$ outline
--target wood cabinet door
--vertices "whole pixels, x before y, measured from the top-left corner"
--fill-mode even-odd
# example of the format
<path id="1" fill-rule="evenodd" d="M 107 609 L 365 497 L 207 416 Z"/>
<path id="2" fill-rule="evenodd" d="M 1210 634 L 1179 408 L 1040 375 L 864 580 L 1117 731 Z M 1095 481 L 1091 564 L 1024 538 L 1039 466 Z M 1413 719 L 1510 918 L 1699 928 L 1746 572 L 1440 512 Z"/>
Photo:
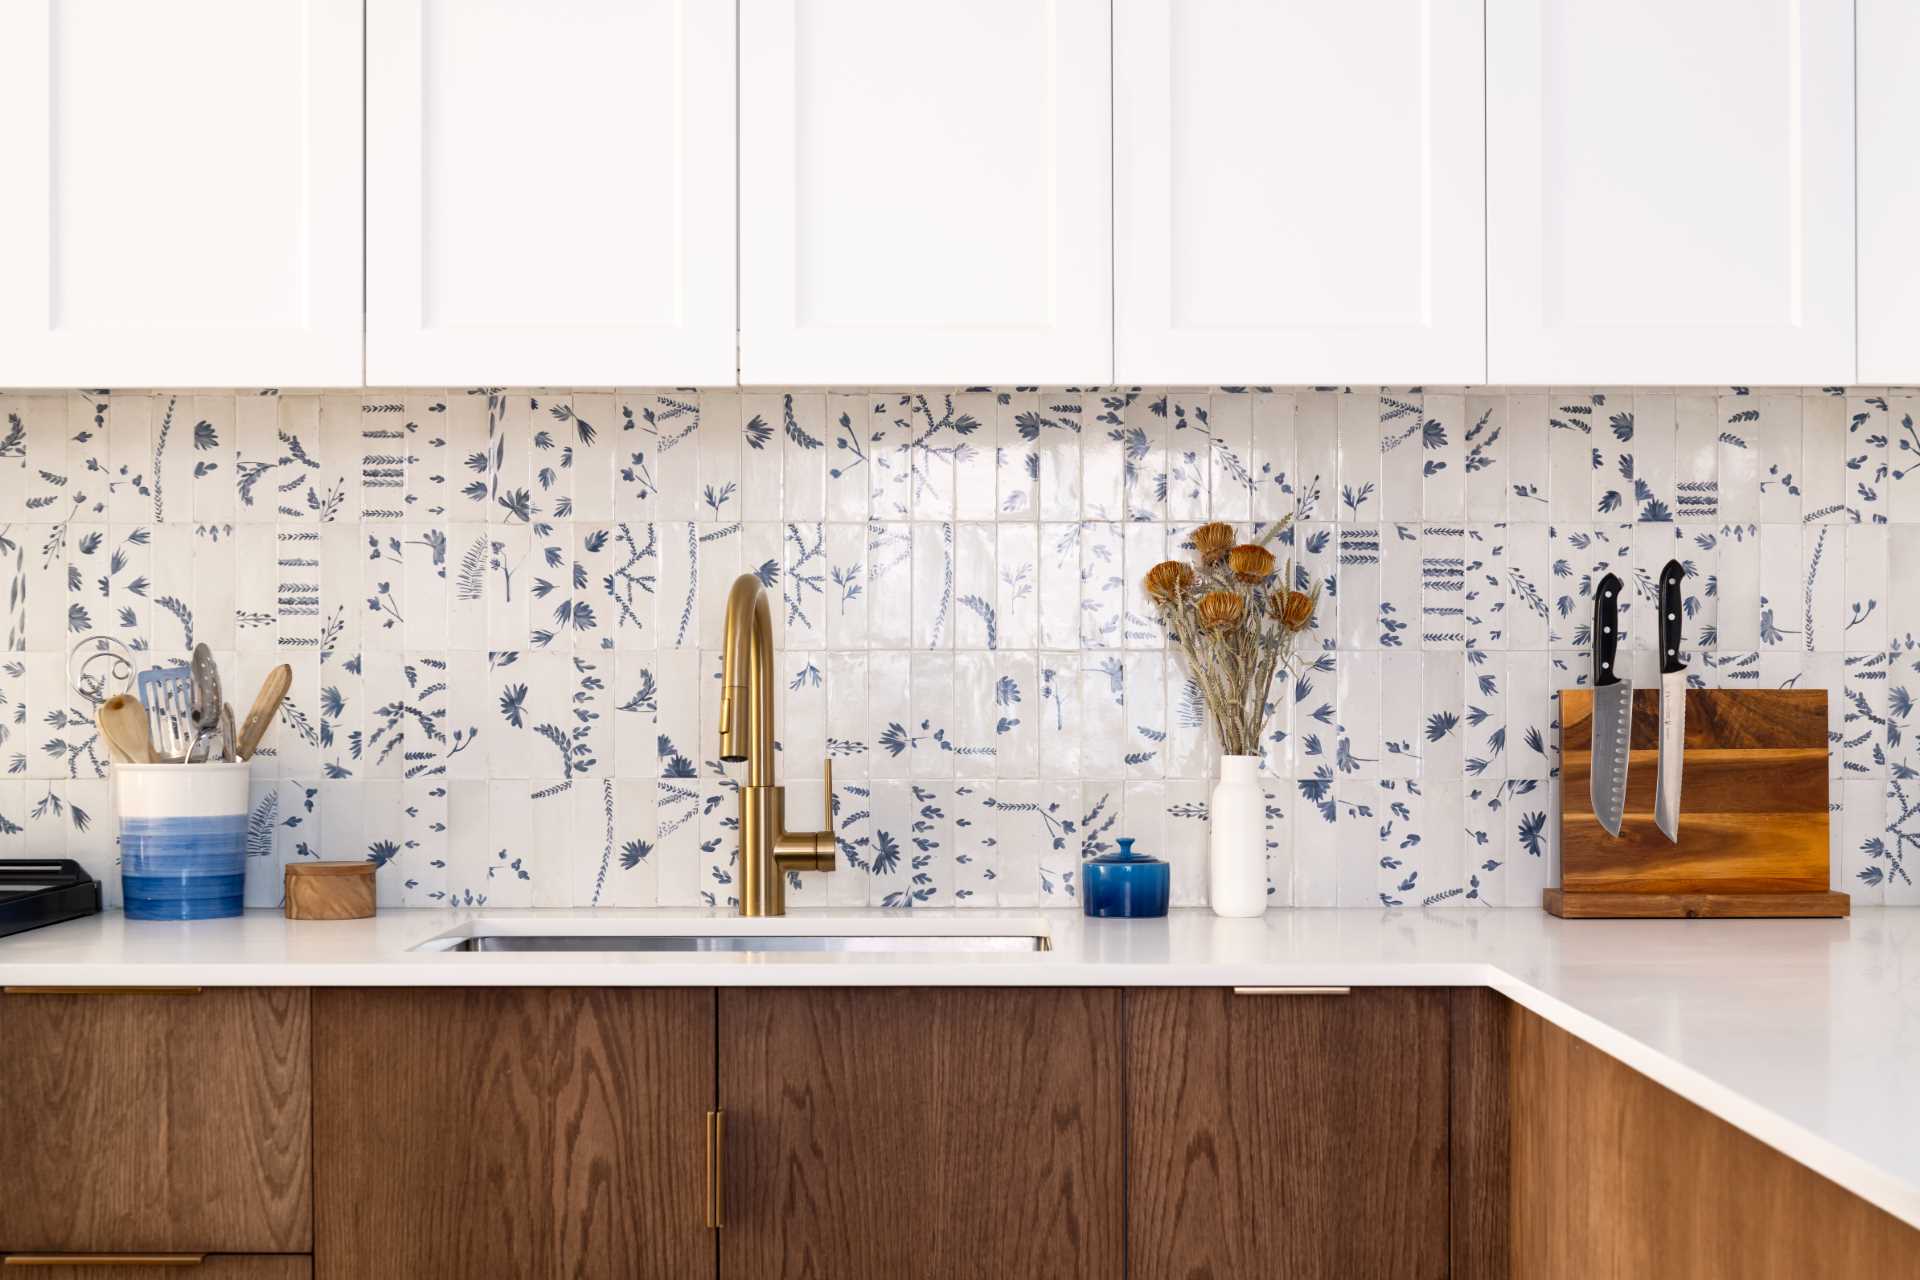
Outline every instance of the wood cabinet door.
<path id="1" fill-rule="evenodd" d="M 299 989 L 213 990 L 174 993 L 0 994 L 0 1045 L 6 1046 L 4 1083 L 0 1083 L 0 1253 L 212 1252 L 305 1253 L 311 1248 L 311 1148 L 309 1000 Z"/>
<path id="2" fill-rule="evenodd" d="M 211 0 L 156 5 L 134 0 L 34 0 L 0 4 L 0 175 L 0 386 L 358 386 L 361 380 L 362 0 Z"/>
<path id="3" fill-rule="evenodd" d="M 1115 382 L 1187 385 L 1234 383 L 1478 383 L 1486 381 L 1482 0 L 1412 0 L 1346 5 L 1307 0 L 1225 5 L 1210 0 L 1114 0 Z"/>
<path id="4" fill-rule="evenodd" d="M 1489 381 L 1496 384 L 1845 384 L 1854 378 L 1854 0 L 1757 5 L 1748 0 L 1489 0 L 1486 7 Z"/>
<path id="5" fill-rule="evenodd" d="M 1915 236 L 1915 209 L 1920 207 L 1920 148 L 1915 145 L 1916 122 L 1920 122 L 1920 79 L 1912 71 L 1920 62 L 1920 7 L 1907 0 L 1857 0 L 1858 254 L 1859 322 L 1858 381 L 1868 384 L 1920 385 L 1920 236 Z"/>
<path id="6" fill-rule="evenodd" d="M 1438 1277 L 1449 1273 L 1448 1161 L 1449 1009 L 1446 990 L 1371 988 L 1344 995 L 1239 995 L 1224 989 L 1138 989 L 1126 994 L 1129 1275 L 1136 1280 L 1170 1277 Z"/>
<path id="7" fill-rule="evenodd" d="M 724 989 L 719 998 L 721 1096 L 726 1117 L 725 1225 L 720 1237 L 721 1277 L 832 1277 L 837 1280 L 1077 1277 L 1108 1280 L 1124 1274 L 1123 1163 L 1119 994 L 1108 990 L 915 989 L 793 990 Z"/>
<path id="8" fill-rule="evenodd" d="M 455 1280 L 476 1276 L 678 1278 L 711 1272 L 714 1246 L 706 1222 L 706 1111 L 713 1106 L 713 995 L 705 990 L 551 989 L 340 989 L 315 992 L 315 1274 L 347 1280 L 379 1275 Z"/>
<path id="9" fill-rule="evenodd" d="M 462 0 L 380 0 L 367 10 L 367 382 L 374 386 L 732 386 L 735 381 L 735 25 L 733 4 L 671 0 L 544 0 L 536 4 L 477 4 Z"/>
<path id="10" fill-rule="evenodd" d="M 1075 385 L 1111 382 L 1110 19 L 1108 0 L 972 0 L 959 4 L 866 0 L 745 0 L 740 6 L 740 381 L 760 385 Z"/>
<path id="11" fill-rule="evenodd" d="M 313 1271 L 309 1255 L 205 1255 L 195 1261 L 193 1255 L 157 1255 L 149 1262 L 139 1260 L 142 1255 L 106 1255 L 93 1262 L 80 1255 L 54 1255 L 57 1261 L 36 1262 L 38 1255 L 7 1255 L 0 1258 L 6 1280 L 310 1280 Z"/>

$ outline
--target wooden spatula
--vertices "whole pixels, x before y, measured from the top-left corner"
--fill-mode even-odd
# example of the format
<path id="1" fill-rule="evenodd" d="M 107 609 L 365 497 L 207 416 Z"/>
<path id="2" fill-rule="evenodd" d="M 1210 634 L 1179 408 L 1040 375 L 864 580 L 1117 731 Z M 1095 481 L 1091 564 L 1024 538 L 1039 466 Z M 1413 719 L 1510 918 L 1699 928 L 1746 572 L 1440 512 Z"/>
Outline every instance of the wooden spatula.
<path id="1" fill-rule="evenodd" d="M 150 742 L 148 711 L 138 700 L 125 694 L 117 694 L 105 700 L 97 710 L 97 723 L 102 736 L 116 760 L 144 764 L 155 762 Z"/>
<path id="2" fill-rule="evenodd" d="M 292 674 L 290 665 L 282 664 L 269 672 L 253 704 L 240 728 L 236 748 L 237 759 L 244 761 L 252 757 L 290 687 Z"/>

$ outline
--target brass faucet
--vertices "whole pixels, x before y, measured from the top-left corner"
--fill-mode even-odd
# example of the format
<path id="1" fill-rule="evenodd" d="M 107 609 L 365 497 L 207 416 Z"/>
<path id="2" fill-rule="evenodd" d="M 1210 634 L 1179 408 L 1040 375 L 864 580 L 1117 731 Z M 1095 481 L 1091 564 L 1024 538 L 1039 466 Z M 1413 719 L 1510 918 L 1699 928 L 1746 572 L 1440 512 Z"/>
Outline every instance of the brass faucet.
<path id="1" fill-rule="evenodd" d="M 785 915 L 785 874 L 790 871 L 833 871 L 836 861 L 836 839 L 832 827 L 833 788 L 831 759 L 825 760 L 825 831 L 789 832 L 784 827 L 784 788 L 775 784 L 774 747 L 774 661 L 770 608 L 765 587 L 752 573 L 740 575 L 730 590 L 725 615 L 720 723 L 720 758 L 725 763 L 747 763 L 747 781 L 739 788 L 740 810 L 739 835 L 741 915 L 752 917 Z"/>

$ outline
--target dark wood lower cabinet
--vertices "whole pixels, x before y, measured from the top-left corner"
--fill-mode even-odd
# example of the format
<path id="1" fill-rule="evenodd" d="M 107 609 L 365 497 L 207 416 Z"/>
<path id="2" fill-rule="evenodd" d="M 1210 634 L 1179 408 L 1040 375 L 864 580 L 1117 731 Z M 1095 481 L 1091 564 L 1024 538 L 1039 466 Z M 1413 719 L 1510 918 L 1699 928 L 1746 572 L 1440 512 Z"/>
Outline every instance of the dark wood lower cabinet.
<path id="1" fill-rule="evenodd" d="M 727 1114 L 726 1227 L 720 1234 L 721 1277 L 818 1277 L 839 1280 L 926 1280 L 1064 1277 L 1111 1280 L 1125 1273 L 1121 995 L 1111 990 L 975 989 L 723 990 L 719 993 L 721 1094 Z"/>
<path id="2" fill-rule="evenodd" d="M 714 1099 L 714 993 L 706 990 L 572 989 L 356 989 L 315 991 L 315 1271 L 324 1280 L 549 1277 L 683 1278 L 712 1275 L 715 1239 L 704 1227 L 705 1115 Z"/>
<path id="3" fill-rule="evenodd" d="M 24 990 L 0 994 L 0 1253 L 214 1252 L 307 1253 L 312 1243 L 309 993 L 303 989 L 64 993 Z"/>
<path id="4" fill-rule="evenodd" d="M 1629 1280 L 1687 1277 L 1691 1280 L 1798 1280 L 1808 1277 L 1920 1277 L 1920 1232 L 1535 1015 L 1516 1007 L 1512 1012 L 1512 1274 L 1517 1277 L 1600 1276 Z"/>
<path id="5" fill-rule="evenodd" d="M 1129 1156 L 1128 1275 L 1135 1280 L 1291 1277 L 1444 1277 L 1449 1271 L 1449 991 L 1371 987 L 1343 995 L 1239 995 L 1223 989 L 1138 989 L 1127 992 L 1126 1032 Z"/>

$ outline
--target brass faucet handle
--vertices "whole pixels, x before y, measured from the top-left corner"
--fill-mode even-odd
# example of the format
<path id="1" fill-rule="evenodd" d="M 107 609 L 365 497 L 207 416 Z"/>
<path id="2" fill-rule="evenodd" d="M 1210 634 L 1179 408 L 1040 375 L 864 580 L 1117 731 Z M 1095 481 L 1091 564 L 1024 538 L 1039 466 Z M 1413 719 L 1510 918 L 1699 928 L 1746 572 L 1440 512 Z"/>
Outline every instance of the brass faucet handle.
<path id="1" fill-rule="evenodd" d="M 830 837 L 835 836 L 833 768 L 831 757 L 824 757 L 824 771 L 823 794 L 824 798 L 823 817 L 823 832 Z"/>

